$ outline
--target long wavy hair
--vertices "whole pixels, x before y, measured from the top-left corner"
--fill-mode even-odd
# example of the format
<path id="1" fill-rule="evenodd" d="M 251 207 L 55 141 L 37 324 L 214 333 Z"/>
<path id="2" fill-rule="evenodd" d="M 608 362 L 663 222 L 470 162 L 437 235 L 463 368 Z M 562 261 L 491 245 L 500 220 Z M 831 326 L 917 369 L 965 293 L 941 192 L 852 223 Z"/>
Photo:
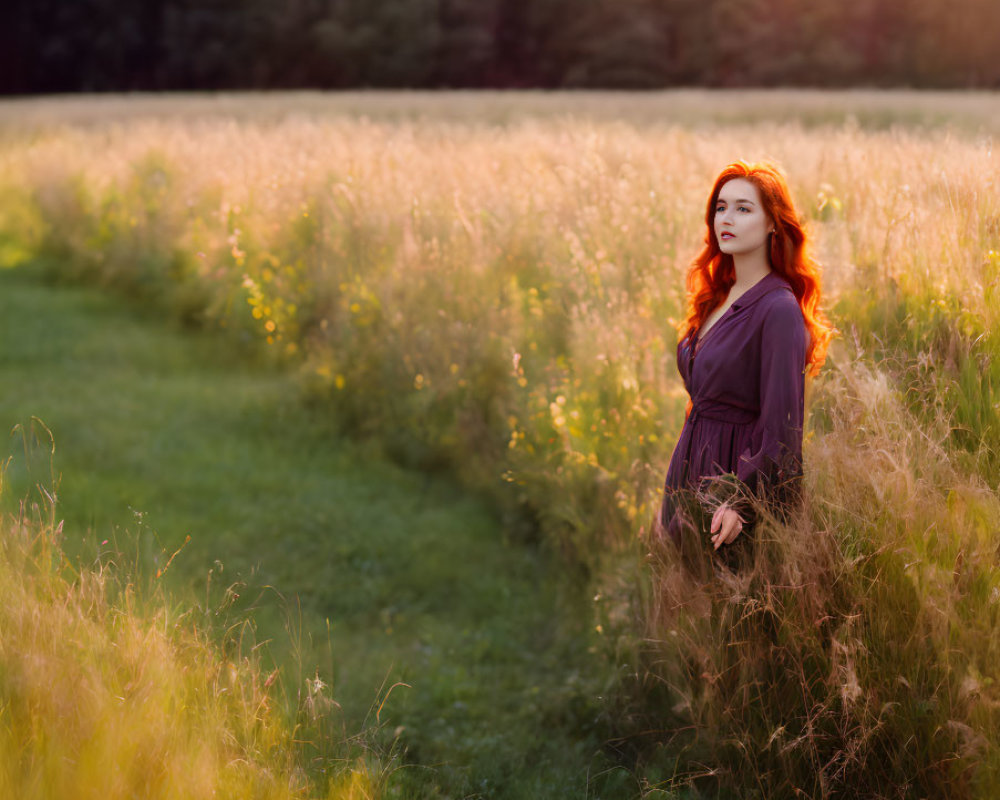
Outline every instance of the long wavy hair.
<path id="1" fill-rule="evenodd" d="M 778 165 L 770 161 L 750 163 L 740 160 L 725 167 L 716 180 L 706 210 L 706 246 L 692 263 L 687 274 L 688 312 L 678 329 L 682 338 L 698 331 L 707 317 L 726 297 L 736 278 L 733 256 L 720 250 L 714 229 L 714 217 L 719 194 L 723 185 L 732 179 L 743 178 L 753 183 L 759 191 L 764 211 L 773 220 L 774 232 L 770 234 L 769 260 L 771 268 L 788 281 L 799 303 L 810 338 L 806 359 L 807 376 L 815 377 L 825 361 L 830 341 L 837 330 L 819 307 L 820 293 L 820 266 L 808 253 L 806 233 L 795 210 L 784 174 Z"/>

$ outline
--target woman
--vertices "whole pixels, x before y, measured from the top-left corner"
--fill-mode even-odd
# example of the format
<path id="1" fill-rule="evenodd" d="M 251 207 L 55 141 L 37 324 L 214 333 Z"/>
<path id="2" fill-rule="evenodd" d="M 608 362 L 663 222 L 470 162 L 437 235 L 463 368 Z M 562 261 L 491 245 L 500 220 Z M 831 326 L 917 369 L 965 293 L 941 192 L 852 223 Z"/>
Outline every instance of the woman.
<path id="1" fill-rule="evenodd" d="M 686 419 L 668 469 L 658 523 L 682 550 L 704 551 L 703 539 L 709 535 L 713 551 L 728 556 L 731 544 L 747 536 L 757 522 L 757 498 L 778 512 L 796 501 L 800 479 L 805 375 L 817 375 L 834 330 L 818 307 L 820 288 L 818 265 L 806 255 L 806 237 L 792 203 L 784 174 L 772 162 L 747 163 L 739 160 L 725 168 L 715 182 L 706 213 L 706 246 L 687 272 L 689 314 L 679 328 L 677 366 L 690 396 Z"/>

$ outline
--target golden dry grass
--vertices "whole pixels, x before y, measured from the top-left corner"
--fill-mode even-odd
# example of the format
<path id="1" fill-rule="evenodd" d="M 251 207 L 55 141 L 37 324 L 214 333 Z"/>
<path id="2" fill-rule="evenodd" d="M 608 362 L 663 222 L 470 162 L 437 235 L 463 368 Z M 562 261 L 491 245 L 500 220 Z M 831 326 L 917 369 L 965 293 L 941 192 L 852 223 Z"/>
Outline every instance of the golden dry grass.
<path id="1" fill-rule="evenodd" d="M 128 564 L 126 555 L 106 548 L 97 563 L 72 566 L 62 551 L 63 523 L 58 520 L 53 487 L 37 487 L 19 510 L 0 519 L 0 590 L 5 598 L 0 613 L 0 796 L 42 800 L 57 798 L 158 798 L 176 800 L 215 797 L 285 800 L 322 797 L 332 800 L 370 800 L 382 796 L 388 773 L 373 752 L 337 739 L 327 719 L 333 702 L 328 687 L 318 679 L 308 681 L 299 709 L 287 709 L 279 670 L 266 668 L 262 651 L 242 636 L 251 629 L 246 619 L 236 621 L 228 631 L 207 631 L 224 609 L 183 608 L 170 601 L 159 582 Z M 307 773 L 307 753 L 319 754 L 323 769 Z M 315 750 L 310 739 L 329 737 Z"/>

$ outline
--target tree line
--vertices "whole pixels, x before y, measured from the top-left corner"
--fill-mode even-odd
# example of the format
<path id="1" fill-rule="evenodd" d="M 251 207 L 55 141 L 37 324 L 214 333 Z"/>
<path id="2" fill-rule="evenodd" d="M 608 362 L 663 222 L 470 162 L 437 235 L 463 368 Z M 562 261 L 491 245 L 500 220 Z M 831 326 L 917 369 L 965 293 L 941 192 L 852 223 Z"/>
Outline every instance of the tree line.
<path id="1" fill-rule="evenodd" d="M 1000 88 L 1000 4 L 995 0 L 843 0 L 839 3 L 804 0 L 142 0 L 16 0 L 0 38 L 0 91 L 7 94 L 88 91 L 321 88 L 653 88 L 673 86 L 850 86 L 944 88 Z"/>

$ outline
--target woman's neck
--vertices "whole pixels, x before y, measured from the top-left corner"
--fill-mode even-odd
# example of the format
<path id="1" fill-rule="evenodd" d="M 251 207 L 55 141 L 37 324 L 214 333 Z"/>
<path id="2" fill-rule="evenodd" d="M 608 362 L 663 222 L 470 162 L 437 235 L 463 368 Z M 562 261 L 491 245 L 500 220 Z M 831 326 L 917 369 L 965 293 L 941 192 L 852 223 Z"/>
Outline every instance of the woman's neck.
<path id="1" fill-rule="evenodd" d="M 735 281 L 732 288 L 739 292 L 743 291 L 757 283 L 761 279 L 772 271 L 769 261 L 764 253 L 760 251 L 756 253 L 743 254 L 734 256 Z"/>

